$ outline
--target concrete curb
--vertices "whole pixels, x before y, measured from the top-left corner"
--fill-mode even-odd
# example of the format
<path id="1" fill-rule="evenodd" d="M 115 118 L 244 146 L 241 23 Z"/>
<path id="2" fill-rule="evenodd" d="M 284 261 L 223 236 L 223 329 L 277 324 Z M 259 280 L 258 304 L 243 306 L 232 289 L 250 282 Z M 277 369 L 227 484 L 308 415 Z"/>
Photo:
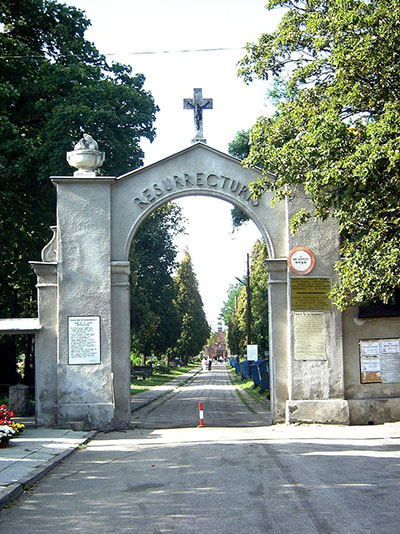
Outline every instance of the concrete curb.
<path id="1" fill-rule="evenodd" d="M 49 460 L 42 465 L 33 469 L 27 476 L 23 477 L 17 482 L 12 483 L 3 490 L 0 499 L 0 510 L 19 498 L 24 492 L 48 473 L 52 469 L 66 458 L 78 450 L 79 447 L 89 442 L 97 433 L 96 431 L 91 431 L 86 434 L 90 434 L 82 441 L 76 445 L 62 452 Z"/>

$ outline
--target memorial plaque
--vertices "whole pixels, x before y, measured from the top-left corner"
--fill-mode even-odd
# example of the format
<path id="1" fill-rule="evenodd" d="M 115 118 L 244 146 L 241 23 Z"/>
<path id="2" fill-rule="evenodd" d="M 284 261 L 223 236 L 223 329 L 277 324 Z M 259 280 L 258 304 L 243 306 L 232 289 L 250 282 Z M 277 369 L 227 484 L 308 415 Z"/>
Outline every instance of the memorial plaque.
<path id="1" fill-rule="evenodd" d="M 89 317 L 68 317 L 68 334 L 69 352 L 68 363 L 72 365 L 85 364 L 100 364 L 100 316 L 91 316 Z"/>
<path id="2" fill-rule="evenodd" d="M 360 340 L 360 360 L 361 384 L 372 383 L 395 383 L 400 382 L 400 338 L 391 338 L 389 339 L 368 339 Z"/>
<path id="3" fill-rule="evenodd" d="M 325 324 L 325 313 L 294 313 L 294 360 L 326 360 Z"/>
<path id="4" fill-rule="evenodd" d="M 328 297 L 331 287 L 331 282 L 330 278 L 291 278 L 291 307 L 292 311 L 331 311 L 331 303 Z"/>

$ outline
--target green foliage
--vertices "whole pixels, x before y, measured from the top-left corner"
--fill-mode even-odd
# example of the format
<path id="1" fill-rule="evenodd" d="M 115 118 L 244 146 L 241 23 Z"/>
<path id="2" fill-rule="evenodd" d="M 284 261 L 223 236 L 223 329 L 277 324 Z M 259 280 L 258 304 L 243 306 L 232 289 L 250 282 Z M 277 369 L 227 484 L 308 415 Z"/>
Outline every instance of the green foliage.
<path id="1" fill-rule="evenodd" d="M 400 283 L 400 125 L 398 120 L 400 109 L 400 3 L 396 0 L 333 0 L 328 2 L 324 0 L 269 0 L 267 8 L 288 7 L 275 33 L 262 35 L 257 43 L 248 46 L 248 53 L 241 62 L 241 74 L 246 80 L 276 78 L 281 80 L 280 89 L 275 91 L 275 101 L 279 101 L 276 114 L 272 117 L 259 119 L 251 132 L 252 145 L 245 165 L 262 167 L 266 176 L 253 187 L 258 194 L 269 188 L 281 199 L 304 189 L 314 208 L 298 214 L 292 221 L 293 231 L 310 218 L 325 219 L 332 216 L 338 219 L 342 236 L 341 258 L 336 267 L 341 279 L 332 290 L 333 301 L 340 309 L 365 302 L 387 301 Z M 266 171 L 274 172 L 275 179 L 268 178 Z"/>
<path id="2" fill-rule="evenodd" d="M 35 278 L 27 261 L 39 259 L 41 250 L 51 236 L 49 228 L 55 221 L 55 188 L 49 179 L 49 175 L 71 175 L 72 171 L 65 159 L 65 154 L 82 136 L 84 131 L 92 134 L 106 153 L 106 159 L 102 173 L 107 174 L 118 174 L 141 165 L 143 156 L 138 142 L 144 137 L 153 141 L 154 135 L 153 123 L 157 109 L 150 93 L 143 89 L 144 78 L 141 74 L 133 75 L 130 67 L 119 64 L 109 65 L 93 45 L 83 37 L 90 23 L 80 10 L 49 0 L 0 0 L 0 62 L 0 252 L 0 317 L 36 316 L 36 301 Z"/>
<path id="3" fill-rule="evenodd" d="M 250 281 L 251 303 L 251 331 L 252 343 L 258 345 L 260 356 L 268 349 L 268 276 L 263 262 L 267 257 L 267 251 L 264 243 L 258 240 L 253 247 L 250 260 Z M 235 285 L 231 285 L 228 291 L 228 297 L 221 310 L 221 315 L 228 327 L 228 344 L 232 354 L 245 355 L 247 348 L 247 298 L 246 287 L 239 283 Z"/>
<path id="4" fill-rule="evenodd" d="M 243 286 L 238 282 L 235 284 L 230 284 L 228 291 L 228 296 L 221 309 L 220 314 L 220 318 L 224 320 L 225 324 L 229 324 L 228 323 L 232 316 L 235 312 L 236 308 L 236 302 L 240 291 Z"/>
<path id="5" fill-rule="evenodd" d="M 268 328 L 268 275 L 263 261 L 268 257 L 265 242 L 258 240 L 255 244 L 252 251 L 251 258 L 250 282 L 251 296 L 252 324 L 252 343 L 258 345 L 260 357 L 263 357 L 264 353 L 269 349 Z"/>
<path id="6" fill-rule="evenodd" d="M 156 387 L 164 384 L 172 380 L 180 377 L 184 374 L 194 369 L 198 364 L 189 363 L 185 366 L 169 368 L 158 368 L 153 367 L 153 376 L 144 380 L 133 380 L 131 383 L 131 395 L 135 395 L 146 391 L 151 389 L 152 387 Z M 180 382 L 182 384 L 187 381 L 183 378 Z"/>
<path id="7" fill-rule="evenodd" d="M 230 142 L 228 146 L 228 150 L 229 154 L 241 160 L 248 156 L 250 148 L 249 131 L 242 130 L 237 132 L 235 137 L 232 142 Z"/>
<path id="8" fill-rule="evenodd" d="M 132 350 L 146 357 L 152 355 L 159 357 L 174 346 L 181 329 L 180 316 L 174 302 L 177 296 L 177 290 L 173 277 L 173 272 L 176 266 L 177 249 L 174 243 L 174 237 L 184 230 L 181 208 L 174 204 L 167 204 L 160 208 L 146 219 L 138 231 L 130 253 L 131 269 L 131 316 Z"/>
<path id="9" fill-rule="evenodd" d="M 177 293 L 176 304 L 181 320 L 181 331 L 173 354 L 186 362 L 192 357 L 197 356 L 206 343 L 210 333 L 210 328 L 207 322 L 202 300 L 198 288 L 198 283 L 193 268 L 189 252 L 186 251 L 184 258 L 179 265 L 176 276 Z"/>

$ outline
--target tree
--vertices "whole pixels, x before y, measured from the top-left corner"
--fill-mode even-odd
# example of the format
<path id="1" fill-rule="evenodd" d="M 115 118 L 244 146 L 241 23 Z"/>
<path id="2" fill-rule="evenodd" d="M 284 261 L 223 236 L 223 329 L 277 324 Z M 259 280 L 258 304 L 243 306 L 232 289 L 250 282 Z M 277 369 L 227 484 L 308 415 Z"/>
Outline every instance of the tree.
<path id="1" fill-rule="evenodd" d="M 239 294 L 244 292 L 244 296 L 246 296 L 244 286 L 238 282 L 235 284 L 230 284 L 228 291 L 227 298 L 221 309 L 220 316 L 224 321 L 228 329 L 227 337 L 228 345 L 232 354 L 244 354 L 245 351 L 244 342 L 246 334 L 246 327 L 245 325 L 243 331 L 239 324 L 238 309 Z M 246 301 L 241 298 L 241 303 Z"/>
<path id="2" fill-rule="evenodd" d="M 143 156 L 138 142 L 143 136 L 153 141 L 154 135 L 153 123 L 157 109 L 150 93 L 143 89 L 144 78 L 141 74 L 133 75 L 130 67 L 115 63 L 110 66 L 93 45 L 83 37 L 89 23 L 80 10 L 49 0 L 0 0 L 0 22 L 3 26 L 0 36 L 0 177 L 1 183 L 0 206 L 0 317 L 36 316 L 36 296 L 34 275 L 27 261 L 40 258 L 40 251 L 52 235 L 48 227 L 55 221 L 55 189 L 49 179 L 49 175 L 71 175 L 71 169 L 65 161 L 65 154 L 82 135 L 84 131 L 92 134 L 106 153 L 106 159 L 102 173 L 107 174 L 118 174 L 141 165 Z M 0 360 L 0 373 L 4 382 L 15 381 L 15 338 L 11 338 Z"/>
<path id="3" fill-rule="evenodd" d="M 252 330 L 252 343 L 259 345 L 259 353 L 261 357 L 269 348 L 268 323 L 268 274 L 265 267 L 264 260 L 268 257 L 265 243 L 258 239 L 252 249 L 251 258 L 251 267 L 250 286 L 251 290 Z"/>
<path id="4" fill-rule="evenodd" d="M 265 268 L 264 261 L 267 257 L 266 245 L 258 239 L 252 249 L 250 261 L 250 280 L 251 302 L 251 331 L 252 343 L 258 345 L 260 355 L 263 355 L 268 348 L 268 275 Z M 244 355 L 247 350 L 247 295 L 245 285 L 238 283 L 235 285 L 231 285 L 228 291 L 228 297 L 221 310 L 221 315 L 228 327 L 228 343 L 232 353 Z"/>
<path id="5" fill-rule="evenodd" d="M 278 198 L 295 195 L 298 190 L 305 190 L 314 208 L 300 211 L 290 222 L 293 232 L 310 218 L 325 219 L 332 216 L 338 220 L 342 237 L 341 258 L 336 267 L 341 279 L 332 290 L 333 301 L 340 309 L 367 302 L 388 301 L 400 283 L 400 180 L 400 125 L 398 119 L 400 108 L 400 3 L 396 0 L 330 0 L 269 0 L 267 8 L 283 7 L 287 9 L 277 30 L 270 34 L 263 34 L 257 43 L 248 45 L 248 52 L 241 62 L 240 72 L 245 80 L 279 78 L 285 90 L 276 96 L 281 99 L 276 114 L 271 117 L 260 118 L 251 131 L 252 146 L 246 162 L 248 166 L 258 166 L 275 174 L 275 179 L 271 180 L 264 176 L 253 188 L 258 195 L 267 189 L 274 190 Z"/>
<path id="6" fill-rule="evenodd" d="M 177 296 L 176 287 L 173 277 L 173 272 L 176 266 L 177 249 L 173 238 L 184 230 L 182 212 L 178 205 L 170 203 L 163 206 L 149 216 L 140 227 L 130 252 L 131 270 L 131 308 L 132 350 L 142 355 L 143 365 L 147 357 L 153 354 L 159 358 L 174 347 L 181 330 L 180 316 L 174 302 Z"/>
<path id="7" fill-rule="evenodd" d="M 176 344 L 175 355 L 185 362 L 199 353 L 204 346 L 210 334 L 210 328 L 207 322 L 200 293 L 199 292 L 197 279 L 193 269 L 190 254 L 186 250 L 183 261 L 179 264 L 176 276 L 177 294 L 176 305 L 181 318 L 181 332 Z"/>

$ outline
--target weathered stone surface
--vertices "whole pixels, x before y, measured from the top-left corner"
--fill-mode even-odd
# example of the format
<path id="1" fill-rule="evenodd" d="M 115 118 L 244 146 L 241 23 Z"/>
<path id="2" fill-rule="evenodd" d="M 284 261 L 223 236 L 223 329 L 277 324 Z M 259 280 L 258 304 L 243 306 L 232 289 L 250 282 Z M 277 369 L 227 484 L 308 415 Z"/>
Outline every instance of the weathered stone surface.
<path id="1" fill-rule="evenodd" d="M 348 401 L 350 410 L 350 421 L 352 425 L 377 424 L 388 422 L 400 421 L 400 398 L 386 398 L 382 399 L 352 399 Z"/>
<path id="2" fill-rule="evenodd" d="M 26 416 L 31 415 L 31 410 L 29 400 L 29 387 L 25 385 L 17 385 L 9 387 L 9 408 L 13 411 L 16 416 Z"/>
<path id="3" fill-rule="evenodd" d="M 342 424 L 346 425 L 350 424 L 349 406 L 347 401 L 342 399 L 332 399 L 328 400 L 289 400 L 286 404 L 286 423 L 315 423 L 338 424 Z"/>

